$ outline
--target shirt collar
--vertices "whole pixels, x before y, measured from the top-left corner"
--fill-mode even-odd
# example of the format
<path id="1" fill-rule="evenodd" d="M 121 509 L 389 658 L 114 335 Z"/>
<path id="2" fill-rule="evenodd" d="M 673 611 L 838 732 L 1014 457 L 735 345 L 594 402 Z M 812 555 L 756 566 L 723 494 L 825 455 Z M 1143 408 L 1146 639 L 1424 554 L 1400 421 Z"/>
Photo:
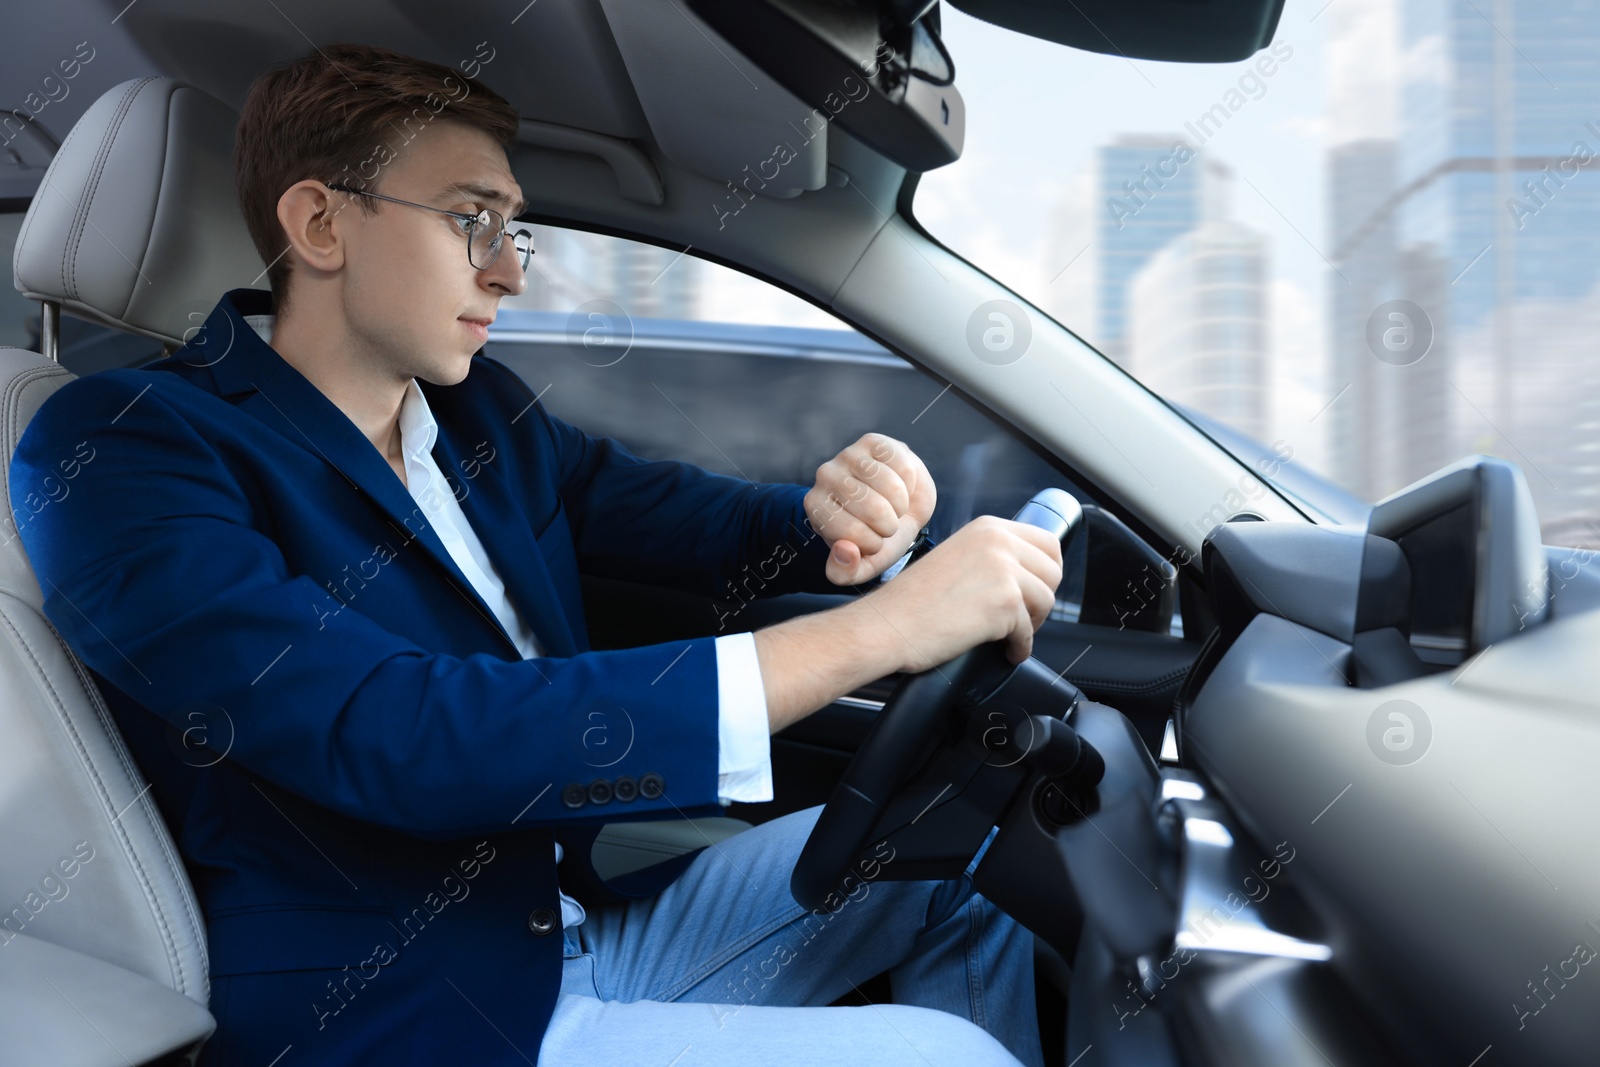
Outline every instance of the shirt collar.
<path id="1" fill-rule="evenodd" d="M 270 346 L 276 316 L 272 314 L 251 314 L 242 316 L 244 322 L 250 326 L 263 342 Z"/>
<path id="2" fill-rule="evenodd" d="M 432 452 L 437 436 L 437 424 L 430 407 L 416 380 L 412 378 L 408 384 L 399 414 L 402 453 L 406 458 L 417 459 Z M 250 314 L 241 317 L 265 343 L 270 346 L 275 322 L 275 314 Z"/>
<path id="3" fill-rule="evenodd" d="M 432 452 L 437 436 L 437 425 L 430 407 L 415 378 L 411 378 L 408 384 L 399 415 L 402 451 L 408 458 L 419 459 Z"/>

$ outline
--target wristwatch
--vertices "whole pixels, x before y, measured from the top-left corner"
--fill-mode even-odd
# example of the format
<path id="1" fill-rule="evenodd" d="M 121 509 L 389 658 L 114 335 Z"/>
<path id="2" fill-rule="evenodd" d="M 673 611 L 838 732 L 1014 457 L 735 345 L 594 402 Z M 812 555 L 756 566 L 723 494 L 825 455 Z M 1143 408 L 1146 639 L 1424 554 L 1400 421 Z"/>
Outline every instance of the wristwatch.
<path id="1" fill-rule="evenodd" d="M 878 584 L 886 582 L 895 576 L 911 562 L 925 554 L 932 546 L 932 540 L 929 527 L 924 525 L 904 555 L 882 573 L 878 579 Z"/>

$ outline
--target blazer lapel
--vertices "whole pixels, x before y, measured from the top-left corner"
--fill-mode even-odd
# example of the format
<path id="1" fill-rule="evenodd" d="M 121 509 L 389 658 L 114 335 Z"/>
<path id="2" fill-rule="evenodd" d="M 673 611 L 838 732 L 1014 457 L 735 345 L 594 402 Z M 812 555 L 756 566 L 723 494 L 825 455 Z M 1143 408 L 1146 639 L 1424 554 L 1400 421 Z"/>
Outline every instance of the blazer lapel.
<path id="1" fill-rule="evenodd" d="M 506 586 L 508 594 L 534 632 L 544 654 L 570 657 L 578 652 L 567 615 L 560 602 L 543 553 L 533 535 L 526 515 L 519 508 L 501 464 L 478 461 L 480 457 L 464 455 L 450 427 L 441 422 L 433 456 L 454 490 L 463 511 Z M 506 442 L 497 440 L 494 444 L 503 449 Z"/>
<path id="2" fill-rule="evenodd" d="M 509 636 L 446 550 L 435 529 L 385 459 L 342 410 L 261 339 L 233 308 L 235 294 L 256 292 L 235 290 L 221 300 L 198 336 L 170 359 L 209 369 L 220 395 L 286 438 L 329 463 L 355 489 L 383 511 L 398 531 L 409 533 L 479 615 L 483 617 L 514 655 L 520 655 Z"/>

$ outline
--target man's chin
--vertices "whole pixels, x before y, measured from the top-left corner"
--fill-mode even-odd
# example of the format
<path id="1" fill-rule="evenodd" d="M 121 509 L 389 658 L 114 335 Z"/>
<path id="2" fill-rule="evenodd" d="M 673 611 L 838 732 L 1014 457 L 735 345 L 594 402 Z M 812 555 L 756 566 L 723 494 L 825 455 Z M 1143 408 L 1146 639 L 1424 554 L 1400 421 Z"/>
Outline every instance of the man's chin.
<path id="1" fill-rule="evenodd" d="M 475 352 L 449 364 L 432 366 L 425 373 L 419 373 L 415 376 L 436 386 L 451 386 L 459 384 L 469 375 L 472 365 L 472 360 L 476 353 Z"/>

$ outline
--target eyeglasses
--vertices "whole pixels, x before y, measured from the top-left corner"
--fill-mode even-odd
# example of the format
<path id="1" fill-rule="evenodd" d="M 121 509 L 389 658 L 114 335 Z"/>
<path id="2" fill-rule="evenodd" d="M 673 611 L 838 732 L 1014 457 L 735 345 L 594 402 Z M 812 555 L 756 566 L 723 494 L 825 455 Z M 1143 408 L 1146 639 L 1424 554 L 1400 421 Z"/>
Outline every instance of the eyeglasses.
<path id="1" fill-rule="evenodd" d="M 477 270 L 486 270 L 496 262 L 507 234 L 505 218 L 497 211 L 486 208 L 475 214 L 457 212 L 387 196 L 334 183 L 324 183 L 331 189 L 355 195 L 360 195 L 441 213 L 457 220 L 468 239 L 468 261 Z M 523 271 L 528 269 L 530 258 L 534 253 L 531 230 L 524 228 L 510 234 Z"/>

